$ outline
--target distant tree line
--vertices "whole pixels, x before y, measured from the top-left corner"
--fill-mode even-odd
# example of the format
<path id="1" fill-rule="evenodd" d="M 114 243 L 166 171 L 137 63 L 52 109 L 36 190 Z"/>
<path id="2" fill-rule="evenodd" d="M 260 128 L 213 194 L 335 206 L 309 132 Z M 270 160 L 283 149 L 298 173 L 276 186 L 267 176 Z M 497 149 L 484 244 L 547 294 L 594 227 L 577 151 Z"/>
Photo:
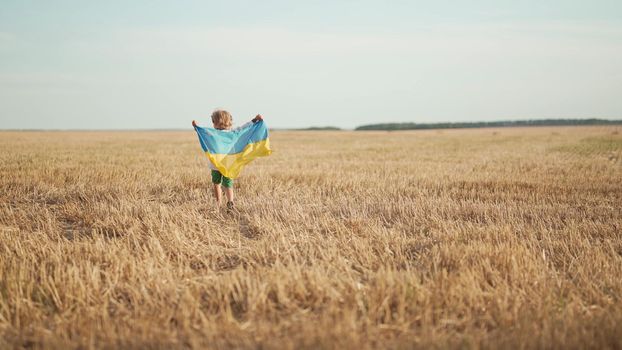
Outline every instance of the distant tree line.
<path id="1" fill-rule="evenodd" d="M 384 123 L 359 126 L 354 130 L 409 130 L 432 129 L 476 128 L 491 127 L 506 127 L 529 126 L 560 126 L 583 125 L 622 125 L 622 120 L 615 120 L 597 119 L 594 118 L 590 119 L 553 119 L 531 120 L 498 121 L 486 122 L 467 122 L 445 123 Z"/>

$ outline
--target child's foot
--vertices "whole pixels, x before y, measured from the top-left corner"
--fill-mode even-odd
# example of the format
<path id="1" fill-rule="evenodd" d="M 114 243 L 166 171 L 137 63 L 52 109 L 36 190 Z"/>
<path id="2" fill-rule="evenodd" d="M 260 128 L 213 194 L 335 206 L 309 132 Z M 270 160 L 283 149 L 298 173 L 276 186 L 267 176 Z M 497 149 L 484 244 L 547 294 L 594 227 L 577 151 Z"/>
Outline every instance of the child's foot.
<path id="1" fill-rule="evenodd" d="M 228 202 L 227 202 L 226 206 L 228 211 L 230 212 L 234 210 L 235 209 L 234 204 L 234 202 L 230 201 Z"/>

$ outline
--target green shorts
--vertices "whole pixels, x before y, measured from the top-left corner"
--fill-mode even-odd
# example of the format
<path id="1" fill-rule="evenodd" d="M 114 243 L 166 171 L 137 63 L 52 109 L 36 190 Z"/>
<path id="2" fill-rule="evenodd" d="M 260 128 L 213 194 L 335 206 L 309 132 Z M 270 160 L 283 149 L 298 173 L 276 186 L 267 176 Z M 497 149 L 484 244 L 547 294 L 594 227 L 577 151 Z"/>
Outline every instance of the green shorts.
<path id="1" fill-rule="evenodd" d="M 217 170 L 212 170 L 211 174 L 212 176 L 212 183 L 215 184 L 223 184 L 221 185 L 227 188 L 232 188 L 233 186 L 233 180 L 229 178 L 224 176 Z"/>

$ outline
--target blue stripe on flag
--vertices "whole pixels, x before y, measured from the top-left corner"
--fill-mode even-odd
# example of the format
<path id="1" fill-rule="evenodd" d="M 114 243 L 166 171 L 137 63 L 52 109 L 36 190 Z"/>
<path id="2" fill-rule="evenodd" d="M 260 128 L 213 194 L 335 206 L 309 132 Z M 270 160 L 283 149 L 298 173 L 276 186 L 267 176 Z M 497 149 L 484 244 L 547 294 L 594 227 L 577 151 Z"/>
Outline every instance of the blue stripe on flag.
<path id="1" fill-rule="evenodd" d="M 232 131 L 226 131 L 209 128 L 195 127 L 199 136 L 199 140 L 203 151 L 215 154 L 234 154 L 242 152 L 245 147 L 249 144 L 265 140 L 268 136 L 268 129 L 263 121 L 259 121 L 243 129 Z"/>

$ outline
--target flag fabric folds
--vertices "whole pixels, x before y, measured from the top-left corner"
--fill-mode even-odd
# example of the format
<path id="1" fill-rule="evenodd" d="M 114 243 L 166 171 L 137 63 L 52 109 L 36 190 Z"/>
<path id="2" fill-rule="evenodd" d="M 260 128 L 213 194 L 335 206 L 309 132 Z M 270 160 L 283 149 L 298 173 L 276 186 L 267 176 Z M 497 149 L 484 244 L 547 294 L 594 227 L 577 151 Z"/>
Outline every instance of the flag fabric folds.
<path id="1" fill-rule="evenodd" d="M 244 166 L 256 158 L 270 155 L 271 152 L 268 135 L 268 128 L 263 121 L 258 121 L 234 130 L 220 130 L 195 126 L 201 147 L 214 166 L 225 176 L 233 179 L 238 177 Z"/>

